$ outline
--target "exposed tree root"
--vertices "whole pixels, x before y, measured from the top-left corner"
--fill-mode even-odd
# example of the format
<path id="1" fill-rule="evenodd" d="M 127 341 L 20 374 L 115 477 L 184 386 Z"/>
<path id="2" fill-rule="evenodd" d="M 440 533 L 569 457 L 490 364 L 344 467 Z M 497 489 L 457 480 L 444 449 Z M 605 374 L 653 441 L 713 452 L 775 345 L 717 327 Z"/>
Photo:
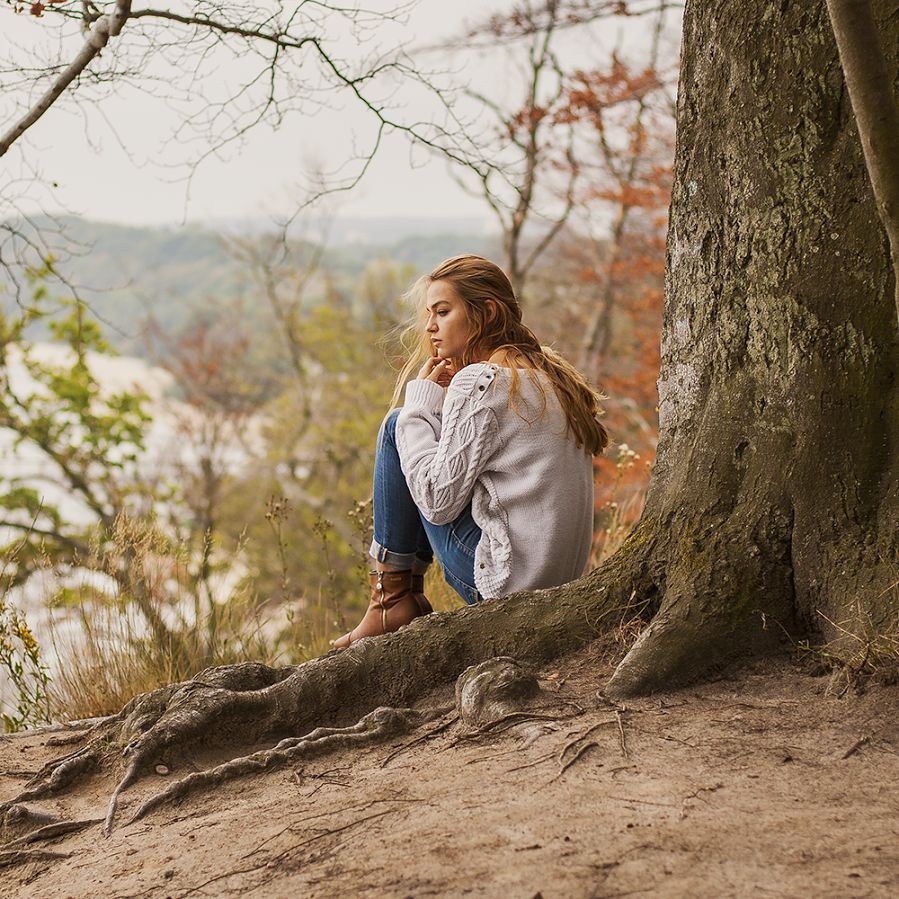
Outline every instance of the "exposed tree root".
<path id="1" fill-rule="evenodd" d="M 99 748 L 92 744 L 77 751 L 45 765 L 32 779 L 25 790 L 12 800 L 0 805 L 0 815 L 18 803 L 40 798 L 59 792 L 86 773 L 96 768 L 100 760 Z"/>
<path id="2" fill-rule="evenodd" d="M 784 634 L 794 627 L 793 593 L 790 548 L 792 525 L 788 511 L 773 509 L 764 521 L 756 522 L 751 545 L 754 552 L 747 552 L 747 525 L 731 518 L 717 526 L 710 525 L 701 538 L 672 545 L 665 571 L 665 589 L 661 607 L 618 666 L 604 690 L 606 696 L 622 698 L 671 688 L 694 680 L 711 670 L 728 664 L 740 656 L 769 652 L 782 643 Z"/>
<path id="3" fill-rule="evenodd" d="M 56 852 L 42 849 L 17 849 L 19 850 L 5 851 L 0 852 L 0 869 L 17 865 L 30 863 L 36 861 L 53 861 L 68 858 L 69 854 Z"/>
<path id="4" fill-rule="evenodd" d="M 458 679 L 456 685 L 456 705 L 462 720 L 467 726 L 483 729 L 511 715 L 519 715 L 521 706 L 540 694 L 540 689 L 534 672 L 522 665 L 514 658 L 501 656 L 484 662 L 465 671 Z"/>
<path id="5" fill-rule="evenodd" d="M 36 830 L 29 833 L 6 844 L 8 849 L 76 832 L 100 823 L 100 819 L 89 819 L 77 821 L 59 821 L 45 825 Z"/>
<path id="6" fill-rule="evenodd" d="M 444 720 L 423 734 L 407 742 L 389 754 L 381 763 L 381 768 L 385 767 L 398 756 L 406 752 L 416 746 L 431 740 L 439 734 L 444 732 L 459 720 L 459 715 L 454 711 L 444 717 Z"/>
<path id="7" fill-rule="evenodd" d="M 14 803 L 7 803 L 0 810 L 0 830 L 6 840 L 17 841 L 17 834 L 22 834 L 60 822 L 58 817 L 43 812 L 37 811 L 22 804 Z"/>
<path id="8" fill-rule="evenodd" d="M 133 699 L 119 714 L 101 723 L 85 746 L 46 765 L 15 800 L 0 807 L 0 813 L 18 802 L 60 793 L 102 765 L 121 758 L 126 767 L 110 801 L 105 827 L 111 827 L 121 794 L 140 777 L 160 763 L 173 768 L 180 753 L 201 747 L 248 746 L 290 738 L 271 749 L 180 780 L 139 810 L 138 815 L 201 786 L 282 763 L 295 748 L 298 758 L 322 739 L 341 737 L 350 743 L 375 738 L 367 731 L 400 726 L 399 721 L 358 720 L 380 706 L 404 709 L 439 686 L 452 683 L 466 668 L 497 656 L 511 656 L 527 666 L 539 665 L 580 647 L 637 613 L 631 598 L 636 594 L 646 607 L 654 591 L 644 563 L 652 525 L 645 522 L 612 560 L 580 581 L 554 589 L 514 595 L 450 613 L 427 616 L 392 634 L 360 641 L 345 651 L 334 652 L 294 668 L 274 669 L 255 663 L 212 668 L 185 683 L 167 686 Z M 506 700 L 499 695 L 499 713 L 513 712 L 517 685 L 505 684 Z"/>
<path id="9" fill-rule="evenodd" d="M 215 787 L 228 780 L 246 775 L 276 768 L 298 760 L 311 758 L 337 749 L 362 746 L 405 733 L 422 723 L 447 714 L 447 708 L 422 711 L 381 707 L 366 715 L 355 725 L 344 728 L 317 728 L 305 737 L 284 739 L 272 748 L 234 759 L 206 771 L 192 773 L 172 783 L 163 791 L 143 803 L 128 823 L 135 822 L 161 806 L 203 789 Z M 107 823 L 111 824 L 113 810 L 111 806 Z"/>

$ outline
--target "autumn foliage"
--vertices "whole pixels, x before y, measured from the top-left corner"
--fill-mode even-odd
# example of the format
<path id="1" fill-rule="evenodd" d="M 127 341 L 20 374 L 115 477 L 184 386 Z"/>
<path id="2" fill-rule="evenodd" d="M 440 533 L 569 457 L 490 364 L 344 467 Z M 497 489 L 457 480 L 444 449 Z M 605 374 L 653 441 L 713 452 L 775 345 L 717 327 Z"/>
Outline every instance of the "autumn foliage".
<path id="1" fill-rule="evenodd" d="M 673 110 L 666 88 L 672 77 L 655 67 L 633 68 L 615 54 L 607 67 L 575 72 L 570 78 L 563 117 L 566 124 L 575 122 L 589 151 L 581 150 L 583 173 L 580 203 L 598 236 L 592 240 L 570 239 L 559 248 L 580 285 L 582 298 L 575 318 L 580 345 L 577 349 L 580 366 L 607 393 L 607 424 L 618 447 L 597 461 L 598 544 L 604 553 L 613 547 L 605 545 L 638 517 L 656 450 L 658 427 L 657 390 L 664 287 L 666 224 L 671 188 L 674 124 Z"/>
<path id="2" fill-rule="evenodd" d="M 666 30 L 675 19 L 667 2 L 649 3 L 591 0 L 523 0 L 506 13 L 493 16 L 467 34 L 475 45 L 519 53 L 521 82 L 505 92 L 470 91 L 487 118 L 495 121 L 488 148 L 494 168 L 473 184 L 495 214 L 501 231 L 503 264 L 525 308 L 528 322 L 543 341 L 552 343 L 606 393 L 607 424 L 614 440 L 609 454 L 597 462 L 597 559 L 607 554 L 639 515 L 656 450 L 658 421 L 656 382 L 659 370 L 665 260 L 665 241 L 674 149 L 674 87 L 677 65 L 668 61 L 675 52 Z M 632 17 L 628 40 L 603 59 L 600 39 L 588 57 L 593 67 L 577 66 L 569 29 L 612 18 L 619 25 Z M 605 29 L 592 32 L 596 38 L 608 33 Z"/>

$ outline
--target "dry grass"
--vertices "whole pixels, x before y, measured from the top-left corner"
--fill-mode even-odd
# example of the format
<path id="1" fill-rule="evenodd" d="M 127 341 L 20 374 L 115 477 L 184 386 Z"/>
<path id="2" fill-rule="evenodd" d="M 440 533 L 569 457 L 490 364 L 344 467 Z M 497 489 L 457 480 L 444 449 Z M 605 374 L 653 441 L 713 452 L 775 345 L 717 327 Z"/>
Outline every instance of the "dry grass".
<path id="1" fill-rule="evenodd" d="M 51 619 L 51 637 L 59 665 L 48 689 L 53 719 L 66 720 L 114 713 L 134 696 L 166 684 L 186 680 L 205 668 L 250 660 L 274 663 L 278 654 L 273 641 L 267 637 L 263 623 L 251 606 L 236 601 L 223 606 L 218 615 L 214 634 L 196 629 L 174 629 L 170 640 L 160 640 L 148 635 L 146 623 L 132 605 L 117 602 L 102 604 L 87 599 Z"/>
<path id="2" fill-rule="evenodd" d="M 185 566 L 173 555 L 165 555 L 161 543 L 138 530 L 120 527 L 118 553 L 129 550 L 143 570 L 143 584 L 152 586 L 150 601 L 171 632 L 171 639 L 154 639 L 146 618 L 126 594 L 107 585 L 106 593 L 95 585 L 60 589 L 56 611 L 51 620 L 51 637 L 57 659 L 63 660 L 48 689 L 53 719 L 76 719 L 114 713 L 134 696 L 190 677 L 207 667 L 253 660 L 272 665 L 295 664 L 320 656 L 331 649 L 330 642 L 356 623 L 345 618 L 339 598 L 327 585 L 314 596 L 291 597 L 285 569 L 282 594 L 289 598 L 276 606 L 233 596 L 200 616 L 198 606 L 192 618 L 185 618 L 184 611 L 195 607 L 189 583 L 179 584 Z M 462 601 L 443 579 L 439 566 L 433 565 L 426 576 L 426 593 L 437 611 L 461 607 Z M 272 502 L 271 519 L 278 546 L 282 545 L 279 523 L 283 515 L 284 500 Z M 368 580 L 360 565 L 359 606 L 363 608 L 368 595 Z M 93 568 L 110 570 L 116 559 L 93 560 Z M 150 576 L 154 567 L 165 573 L 157 577 Z"/>
<path id="3" fill-rule="evenodd" d="M 639 519 L 645 503 L 648 483 L 636 486 L 628 481 L 628 476 L 636 467 L 641 457 L 625 444 L 618 446 L 615 479 L 604 491 L 606 499 L 596 510 L 598 525 L 595 531 L 588 569 L 596 568 L 613 555 L 625 541 Z"/>
<path id="4" fill-rule="evenodd" d="M 891 620 L 875 624 L 867 614 L 838 623 L 819 611 L 819 615 L 836 637 L 824 644 L 817 645 L 803 639 L 794 645 L 800 658 L 820 673 L 830 675 L 827 693 L 842 695 L 850 689 L 858 689 L 871 679 L 884 683 L 899 683 L 899 578 L 881 594 L 886 597 L 885 607 L 893 611 Z"/>

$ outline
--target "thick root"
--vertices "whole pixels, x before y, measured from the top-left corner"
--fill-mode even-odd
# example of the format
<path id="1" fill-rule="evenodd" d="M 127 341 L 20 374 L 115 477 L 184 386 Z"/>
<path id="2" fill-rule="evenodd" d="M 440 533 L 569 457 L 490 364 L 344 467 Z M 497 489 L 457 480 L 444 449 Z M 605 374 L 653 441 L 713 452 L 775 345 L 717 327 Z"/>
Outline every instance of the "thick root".
<path id="1" fill-rule="evenodd" d="M 46 765 L 19 796 L 0 810 L 22 801 L 57 794 L 95 770 L 119 746 L 126 769 L 110 800 L 106 821 L 107 833 L 112 826 L 120 797 L 129 786 L 159 763 L 176 764 L 175 757 L 188 749 L 259 744 L 289 738 L 263 754 L 258 753 L 176 783 L 139 810 L 139 816 L 168 800 L 203 786 L 286 761 L 295 748 L 299 756 L 327 737 L 355 742 L 380 737 L 367 724 L 352 724 L 379 707 L 406 708 L 439 686 L 451 683 L 468 667 L 498 656 L 513 656 L 525 665 L 537 665 L 579 648 L 638 612 L 633 601 L 635 594 L 645 606 L 654 591 L 644 562 L 651 542 L 651 524 L 645 522 L 612 560 L 580 581 L 558 588 L 514 595 L 457 611 L 420 618 L 398 632 L 360 641 L 348 649 L 334 652 L 294 668 L 273 669 L 254 662 L 205 670 L 190 681 L 165 687 L 133 699 L 115 716 L 104 721 L 84 747 Z"/>
<path id="2" fill-rule="evenodd" d="M 481 728 L 520 713 L 523 706 L 540 695 L 540 689 L 534 673 L 511 657 L 498 657 L 473 666 L 461 674 L 456 683 L 456 707 L 463 722 L 468 727 Z"/>
<path id="3" fill-rule="evenodd" d="M 54 861 L 71 857 L 65 853 L 60 853 L 42 849 L 19 849 L 10 851 L 0 851 L 0 869 L 18 865 L 31 863 L 37 861 Z"/>
<path id="4" fill-rule="evenodd" d="M 83 775 L 92 771 L 99 765 L 100 753 L 94 746 L 88 746 L 83 749 L 47 764 L 29 782 L 26 789 L 11 800 L 5 803 L 0 803 L 0 815 L 3 815 L 20 803 L 47 797 L 64 789 L 77 780 Z"/>
<path id="5" fill-rule="evenodd" d="M 755 536 L 767 551 L 747 554 L 744 535 L 723 528 L 705 542 L 701 550 L 686 546 L 667 568 L 665 596 L 661 607 L 614 672 L 603 693 L 616 699 L 654 692 L 686 684 L 741 657 L 768 653 L 782 644 L 785 635 L 793 629 L 792 576 L 788 544 L 783 536 L 788 530 L 781 524 Z"/>
<path id="6" fill-rule="evenodd" d="M 274 769 L 301 759 L 307 759 L 343 748 L 356 748 L 406 733 L 421 724 L 447 713 L 446 708 L 422 711 L 381 707 L 366 715 L 355 725 L 345 728 L 319 728 L 302 738 L 285 739 L 272 748 L 234 759 L 206 771 L 193 773 L 172 783 L 163 791 L 145 802 L 130 819 L 129 824 L 139 820 L 159 807 L 201 790 L 215 787 L 229 780 L 251 774 Z"/>
<path id="7" fill-rule="evenodd" d="M 782 601 L 790 591 L 784 584 L 765 583 L 773 578 L 789 582 L 789 567 L 752 572 L 744 565 L 741 571 L 724 578 L 715 568 L 686 576 L 683 567 L 675 565 L 669 572 L 668 586 L 662 606 L 619 664 L 603 691 L 609 697 L 617 699 L 670 689 L 693 681 L 742 657 L 765 654 L 779 648 L 793 625 L 792 609 Z"/>
<path id="8" fill-rule="evenodd" d="M 603 693 L 610 698 L 619 699 L 661 691 L 691 682 L 734 659 L 737 655 L 746 653 L 748 647 L 734 639 L 737 635 L 728 622 L 710 622 L 706 620 L 698 625 L 667 607 L 645 628 L 603 689 Z M 745 638 L 754 637 L 753 643 L 759 650 L 764 636 L 761 616 L 757 614 L 743 620 L 739 633 Z"/>
<path id="9" fill-rule="evenodd" d="M 65 835 L 78 832 L 99 823 L 101 819 L 88 819 L 77 821 L 58 821 L 46 824 L 33 831 L 6 844 L 7 850 L 44 840 L 56 838 Z"/>
<path id="10" fill-rule="evenodd" d="M 41 828 L 60 823 L 60 818 L 42 811 L 37 811 L 25 805 L 14 802 L 9 802 L 0 807 L 0 830 L 6 839 L 12 841 L 6 845 L 16 843 L 23 837 Z"/>

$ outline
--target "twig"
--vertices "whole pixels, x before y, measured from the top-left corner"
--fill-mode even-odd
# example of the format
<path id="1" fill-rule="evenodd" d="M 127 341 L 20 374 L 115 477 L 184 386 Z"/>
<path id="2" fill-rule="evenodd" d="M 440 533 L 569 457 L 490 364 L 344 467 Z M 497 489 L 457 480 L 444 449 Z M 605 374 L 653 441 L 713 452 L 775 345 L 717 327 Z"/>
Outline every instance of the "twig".
<path id="1" fill-rule="evenodd" d="M 468 764 L 472 765 L 489 762 L 500 758 L 504 758 L 509 755 L 520 751 L 518 746 L 513 746 L 513 747 L 491 755 L 470 760 Z"/>
<path id="2" fill-rule="evenodd" d="M 287 832 L 296 832 L 299 827 L 317 819 L 326 818 L 340 812 L 362 812 L 378 804 L 387 803 L 410 802 L 422 802 L 426 800 L 418 798 L 406 798 L 389 797 L 385 798 L 378 798 L 350 806 L 342 806 L 326 811 L 293 820 L 287 825 L 267 837 L 253 849 L 241 856 L 241 860 L 249 858 L 263 850 L 270 843 Z"/>
<path id="3" fill-rule="evenodd" d="M 34 849 L 30 850 L 21 849 L 7 852 L 0 852 L 0 868 L 10 867 L 16 865 L 45 860 L 49 861 L 68 858 L 71 856 L 66 853 L 59 853 L 41 849 Z"/>
<path id="4" fill-rule="evenodd" d="M 581 757 L 591 748 L 598 747 L 598 743 L 591 741 L 582 745 L 576 752 L 560 769 L 553 780 L 557 779 Z"/>
<path id="5" fill-rule="evenodd" d="M 607 719 L 594 724 L 585 731 L 567 743 L 560 752 L 558 758 L 560 765 L 568 750 L 589 736 L 601 727 L 610 724 L 614 723 L 614 719 Z"/>
<path id="6" fill-rule="evenodd" d="M 628 764 L 615 767 L 608 769 L 607 773 L 611 775 L 618 772 L 618 771 L 631 769 L 635 769 L 638 767 L 634 764 Z"/>
<path id="7" fill-rule="evenodd" d="M 533 767 L 555 756 L 557 751 L 553 750 L 552 751 L 528 763 L 508 769 L 506 773 L 511 773 Z"/>
<path id="8" fill-rule="evenodd" d="M 73 80 L 74 81 L 107 44 L 109 37 L 118 36 L 130 14 L 131 0 L 118 0 L 113 14 L 101 16 L 91 23 L 82 48 L 70 65 L 62 71 L 51 86 L 25 116 L 0 138 L 0 156 L 4 155 L 13 143 L 47 111 Z"/>
<path id="9" fill-rule="evenodd" d="M 562 720 L 567 718 L 576 717 L 576 715 L 550 715 L 523 711 L 510 713 L 502 716 L 469 733 L 463 733 L 440 750 L 442 752 L 453 748 L 464 741 L 475 740 L 489 733 L 495 734 L 500 733 L 520 723 L 531 720 Z M 501 724 L 506 726 L 499 728 Z"/>
<path id="10" fill-rule="evenodd" d="M 588 728 L 584 732 L 565 744 L 558 756 L 558 761 L 561 767 L 552 780 L 556 780 L 591 748 L 598 747 L 597 742 L 586 739 L 601 727 L 614 723 L 616 719 L 607 719 L 596 723 Z M 578 745 L 580 744 L 571 758 L 567 761 L 563 761 L 568 750 Z"/>
<path id="11" fill-rule="evenodd" d="M 320 832 L 302 842 L 292 845 L 282 852 L 257 864 L 224 872 L 213 877 L 189 889 L 181 895 L 180 899 L 198 891 L 211 884 L 236 875 L 249 873 L 271 865 L 290 853 L 319 839 L 342 832 L 358 825 L 384 816 L 391 813 L 395 809 L 390 809 L 357 820 L 340 827 Z"/>
<path id="12" fill-rule="evenodd" d="M 857 740 L 845 751 L 841 757 L 841 760 L 845 760 L 854 754 L 863 746 L 867 744 L 871 741 L 871 735 L 866 735 Z"/>
<path id="13" fill-rule="evenodd" d="M 622 715 L 621 711 L 616 710 L 615 714 L 619 733 L 621 751 L 625 760 L 629 759 L 623 723 Z"/>
<path id="14" fill-rule="evenodd" d="M 722 788 L 723 784 L 718 782 L 708 787 L 701 787 L 684 797 L 681 803 L 680 820 L 684 820 L 687 816 L 687 802 L 692 799 L 701 799 L 701 794 L 705 792 L 714 792 Z"/>
<path id="15" fill-rule="evenodd" d="M 384 768 L 392 760 L 412 747 L 428 740 L 447 729 L 458 720 L 459 715 L 453 712 L 446 721 L 438 725 L 422 735 L 406 743 L 392 752 L 385 758 L 380 767 Z"/>

